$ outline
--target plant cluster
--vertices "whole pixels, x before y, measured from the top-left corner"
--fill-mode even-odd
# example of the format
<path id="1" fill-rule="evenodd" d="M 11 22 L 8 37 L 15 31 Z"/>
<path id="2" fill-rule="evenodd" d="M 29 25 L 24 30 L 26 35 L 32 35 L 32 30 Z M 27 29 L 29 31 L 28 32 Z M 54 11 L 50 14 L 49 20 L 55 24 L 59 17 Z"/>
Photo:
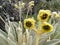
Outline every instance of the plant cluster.
<path id="1" fill-rule="evenodd" d="M 7 32 L 8 33 L 3 32 L 0 28 L 0 45 L 59 45 L 60 43 L 60 12 L 52 12 L 51 10 L 45 9 L 40 9 L 37 15 L 34 15 L 37 17 L 33 17 L 33 15 L 30 17 L 28 14 L 30 10 L 32 13 L 32 9 L 34 5 L 34 1 L 29 2 L 27 6 L 27 13 L 22 22 L 21 19 L 22 21 L 21 16 L 22 18 L 24 11 L 23 13 L 23 9 L 25 9 L 25 5 L 27 4 L 21 1 L 17 2 L 19 3 L 14 4 L 15 9 L 19 10 L 19 13 L 20 21 L 16 22 L 12 22 L 9 20 L 9 16 L 7 16 L 7 21 L 3 21 L 5 20 L 0 16 L 0 18 L 5 24 L 5 28 Z"/>

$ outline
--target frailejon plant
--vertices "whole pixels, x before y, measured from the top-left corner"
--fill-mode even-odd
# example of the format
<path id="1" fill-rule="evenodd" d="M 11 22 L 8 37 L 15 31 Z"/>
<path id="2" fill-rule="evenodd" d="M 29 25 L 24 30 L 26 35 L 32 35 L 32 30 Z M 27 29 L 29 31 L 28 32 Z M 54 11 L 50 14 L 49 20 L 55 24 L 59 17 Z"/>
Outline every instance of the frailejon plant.
<path id="1" fill-rule="evenodd" d="M 27 15 L 26 18 L 24 19 L 24 21 L 21 21 L 21 16 L 22 16 L 22 9 L 24 7 L 25 4 L 23 2 L 19 2 L 19 5 L 15 4 L 15 6 L 17 9 L 19 9 L 20 21 L 19 22 L 12 22 L 9 20 L 9 17 L 7 18 L 7 22 L 4 21 L 3 18 L 0 16 L 0 19 L 5 23 L 5 29 L 6 29 L 7 33 L 4 32 L 0 29 L 0 45 L 60 45 L 60 16 L 59 16 L 59 13 L 56 12 L 53 12 L 51 10 L 44 10 L 44 9 L 40 10 L 39 11 L 36 18 L 36 20 L 34 19 L 33 15 L 32 17 L 29 17 L 28 12 L 30 11 L 29 9 L 32 9 L 31 6 L 34 6 L 34 1 L 28 2 L 31 3 L 31 4 L 28 5 L 28 7 L 29 7 L 29 5 L 30 5 L 30 8 L 28 8 L 29 11 L 27 11 Z M 33 2 L 33 3 L 32 3 Z"/>

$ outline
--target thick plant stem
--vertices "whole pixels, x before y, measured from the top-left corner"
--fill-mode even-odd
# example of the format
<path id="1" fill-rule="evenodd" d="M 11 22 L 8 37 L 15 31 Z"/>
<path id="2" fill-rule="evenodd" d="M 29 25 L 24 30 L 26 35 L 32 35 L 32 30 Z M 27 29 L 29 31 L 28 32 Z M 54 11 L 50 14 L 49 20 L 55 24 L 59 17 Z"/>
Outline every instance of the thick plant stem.
<path id="1" fill-rule="evenodd" d="M 22 32 L 20 30 L 18 33 L 18 45 L 22 45 Z"/>
<path id="2" fill-rule="evenodd" d="M 27 28 L 26 31 L 26 32 L 27 44 L 28 45 L 29 37 L 29 32 Z"/>
<path id="3" fill-rule="evenodd" d="M 40 44 L 39 43 L 39 34 L 36 34 L 36 45 Z"/>
<path id="4" fill-rule="evenodd" d="M 38 21 L 38 29 L 41 30 L 41 27 L 42 21 Z"/>
<path id="5" fill-rule="evenodd" d="M 22 37 L 23 39 L 22 32 L 22 28 L 19 26 L 17 30 L 18 38 L 18 45 L 22 45 L 22 40 L 23 42 Z"/>
<path id="6" fill-rule="evenodd" d="M 21 45 L 26 45 L 26 34 L 23 34 L 23 44 Z"/>

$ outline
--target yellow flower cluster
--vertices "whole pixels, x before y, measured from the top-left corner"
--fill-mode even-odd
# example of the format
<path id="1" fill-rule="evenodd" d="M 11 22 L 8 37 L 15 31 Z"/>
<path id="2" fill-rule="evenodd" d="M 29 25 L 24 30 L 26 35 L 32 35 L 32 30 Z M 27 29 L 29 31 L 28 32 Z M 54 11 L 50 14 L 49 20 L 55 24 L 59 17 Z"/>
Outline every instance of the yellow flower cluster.
<path id="1" fill-rule="evenodd" d="M 38 30 L 39 31 L 40 28 L 40 31 L 44 33 L 49 32 L 51 32 L 53 30 L 53 26 L 46 21 L 48 20 L 50 15 L 51 15 L 51 11 L 49 10 L 40 10 L 37 16 L 37 18 L 39 22 L 39 26 L 37 27 L 39 27 L 37 31 L 39 34 Z"/>
<path id="2" fill-rule="evenodd" d="M 38 34 L 47 33 L 52 31 L 53 30 L 53 26 L 50 24 L 46 22 L 44 22 L 40 25 L 41 29 L 42 30 L 38 29 L 33 30 Z"/>
<path id="3" fill-rule="evenodd" d="M 51 32 L 53 30 L 53 26 L 50 24 L 46 22 L 43 22 L 42 27 L 42 32 Z"/>
<path id="4" fill-rule="evenodd" d="M 28 29 L 33 29 L 35 25 L 35 20 L 32 18 L 27 18 L 29 19 L 25 19 L 24 22 L 24 27 Z"/>
<path id="5" fill-rule="evenodd" d="M 51 11 L 49 10 L 40 10 L 38 14 L 37 19 L 41 21 L 47 21 L 51 13 Z"/>
<path id="6" fill-rule="evenodd" d="M 39 24 L 38 22 L 38 28 L 36 30 L 35 25 L 35 20 L 32 18 L 28 18 L 24 20 L 24 27 L 28 29 L 32 29 L 38 34 L 42 33 L 51 32 L 53 30 L 53 26 L 47 22 L 48 19 L 51 14 L 51 11 L 49 10 L 40 10 L 37 16 L 37 18 L 39 21 L 38 20 Z M 34 28 L 35 28 L 35 29 L 34 30 Z"/>

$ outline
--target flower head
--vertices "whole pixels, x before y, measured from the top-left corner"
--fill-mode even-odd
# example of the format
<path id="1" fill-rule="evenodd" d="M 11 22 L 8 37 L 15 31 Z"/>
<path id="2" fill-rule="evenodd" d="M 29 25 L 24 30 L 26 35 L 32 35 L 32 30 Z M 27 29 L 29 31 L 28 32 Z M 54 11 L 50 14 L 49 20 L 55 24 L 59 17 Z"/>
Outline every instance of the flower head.
<path id="1" fill-rule="evenodd" d="M 54 17 L 59 14 L 56 12 L 52 12 L 52 16 Z"/>
<path id="2" fill-rule="evenodd" d="M 23 9 L 25 5 L 25 3 L 22 2 L 21 6 L 22 6 Z"/>
<path id="3" fill-rule="evenodd" d="M 15 3 L 17 4 L 14 4 L 15 9 L 16 8 L 20 8 L 18 7 L 24 8 L 25 4 L 24 2 L 19 2 L 19 4 Z"/>
<path id="4" fill-rule="evenodd" d="M 14 4 L 14 7 L 18 9 L 19 6 L 16 4 Z"/>
<path id="5" fill-rule="evenodd" d="M 43 33 L 47 32 L 51 32 L 53 30 L 53 26 L 50 24 L 46 22 L 43 22 L 42 27 L 42 32 L 45 32 Z"/>
<path id="6" fill-rule="evenodd" d="M 60 15 L 56 12 L 52 12 L 52 17 L 57 18 L 55 19 L 59 19 L 60 17 Z"/>
<path id="7" fill-rule="evenodd" d="M 32 2 L 29 2 L 29 6 L 34 6 L 34 1 L 30 1 Z"/>
<path id="8" fill-rule="evenodd" d="M 36 21 L 32 18 L 27 18 L 29 19 L 25 19 L 24 22 L 24 28 L 30 29 L 34 28 L 35 22 Z"/>
<path id="9" fill-rule="evenodd" d="M 49 10 L 40 10 L 38 14 L 37 19 L 41 21 L 47 21 L 50 15 L 51 11 Z"/>

